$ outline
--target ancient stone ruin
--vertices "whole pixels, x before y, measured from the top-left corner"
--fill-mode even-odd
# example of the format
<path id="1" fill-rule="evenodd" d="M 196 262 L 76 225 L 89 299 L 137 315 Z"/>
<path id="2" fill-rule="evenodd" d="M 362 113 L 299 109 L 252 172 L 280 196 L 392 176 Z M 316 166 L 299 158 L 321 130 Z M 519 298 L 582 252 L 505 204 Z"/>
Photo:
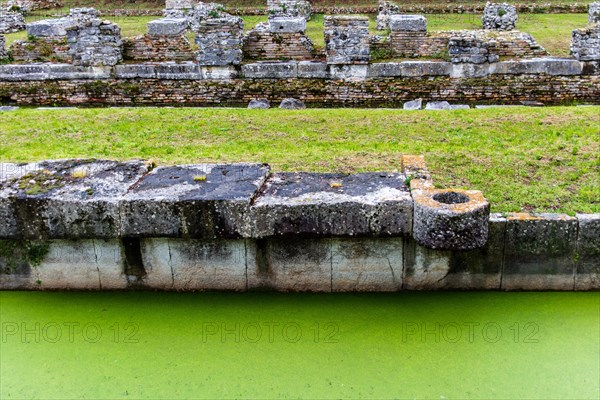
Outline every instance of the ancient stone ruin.
<path id="1" fill-rule="evenodd" d="M 131 38 L 125 38 L 123 41 L 124 60 L 141 61 L 191 61 L 195 59 L 195 53 L 186 35 L 189 26 L 189 22 L 187 18 L 164 18 L 148 22 L 148 33 L 144 35 Z"/>
<path id="2" fill-rule="evenodd" d="M 600 2 L 594 2 L 589 5 L 588 18 L 588 23 L 591 24 L 600 23 Z"/>
<path id="3" fill-rule="evenodd" d="M 367 17 L 353 16 L 326 16 L 324 20 L 324 30 L 327 64 L 366 64 L 370 61 L 369 25 L 369 21 Z"/>
<path id="4" fill-rule="evenodd" d="M 244 36 L 243 47 L 244 58 L 251 60 L 311 60 L 314 56 L 314 46 L 312 42 L 305 34 L 306 24 L 306 20 L 301 17 L 284 17 L 270 16 L 268 23 L 261 23 L 251 30 Z"/>
<path id="5" fill-rule="evenodd" d="M 0 61 L 1 61 L 8 58 L 8 52 L 6 51 L 5 44 L 5 38 L 4 36 L 0 34 Z"/>
<path id="6" fill-rule="evenodd" d="M 378 12 L 376 22 L 376 26 L 377 30 L 385 30 L 389 28 L 390 16 L 395 14 L 399 14 L 400 12 L 399 6 L 390 1 L 384 0 L 379 0 L 378 5 Z"/>
<path id="7" fill-rule="evenodd" d="M 306 20 L 310 19 L 312 11 L 311 6 L 309 2 L 305 0 L 267 0 L 268 11 L 270 16 L 281 17 L 298 17 L 303 18 Z"/>
<path id="8" fill-rule="evenodd" d="M 490 44 L 473 34 L 468 36 L 468 34 L 461 37 L 453 36 L 449 41 L 448 49 L 450 57 L 452 63 L 463 63 L 480 64 L 497 62 L 499 58 L 498 54 L 493 54 L 490 48 Z"/>
<path id="9" fill-rule="evenodd" d="M 576 59 L 582 61 L 600 61 L 600 24 L 594 24 L 582 29 L 574 30 L 572 34 L 571 52 Z"/>
<path id="10" fill-rule="evenodd" d="M 17 32 L 25 29 L 25 21 L 24 16 L 21 12 L 16 10 L 11 7 L 4 7 L 0 6 L 0 34 L 4 34 Z"/>
<path id="11" fill-rule="evenodd" d="M 69 53 L 72 57 L 72 63 L 75 65 L 88 66 L 113 66 L 122 61 L 122 44 L 120 33 L 120 28 L 116 25 L 112 23 L 98 19 L 85 20 L 80 24 L 67 28 L 67 41 L 69 45 Z"/>
<path id="12" fill-rule="evenodd" d="M 498 30 L 502 30 L 507 31 L 515 29 L 518 18 L 516 7 L 505 3 L 500 4 L 487 2 L 485 7 L 482 19 L 483 29 Z"/>

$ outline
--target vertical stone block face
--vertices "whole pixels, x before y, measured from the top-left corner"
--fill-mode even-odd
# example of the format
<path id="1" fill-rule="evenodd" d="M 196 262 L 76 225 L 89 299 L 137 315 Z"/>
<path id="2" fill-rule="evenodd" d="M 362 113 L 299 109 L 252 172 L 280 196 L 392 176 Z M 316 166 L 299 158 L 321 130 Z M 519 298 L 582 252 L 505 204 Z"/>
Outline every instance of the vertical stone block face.
<path id="1" fill-rule="evenodd" d="M 528 214 L 511 214 L 508 218 L 505 245 L 505 263 L 502 281 L 502 289 L 509 290 L 573 290 L 575 269 L 577 234 L 577 219 L 566 215 L 556 214 L 541 214 L 537 216 L 532 216 Z"/>
<path id="2" fill-rule="evenodd" d="M 451 251 L 432 250 L 420 245 L 412 240 L 406 242 L 404 249 L 404 266 L 403 289 L 410 290 L 431 290 L 436 289 L 443 285 L 443 281 L 450 272 Z"/>
<path id="3" fill-rule="evenodd" d="M 68 241 L 57 240 L 50 242 L 47 254 L 39 265 L 32 268 L 32 283 L 40 289 L 75 290 L 87 290 L 120 289 L 127 287 L 127 282 L 123 270 L 123 262 L 119 244 L 116 240 L 106 241 L 90 240 Z"/>
<path id="4" fill-rule="evenodd" d="M 241 63 L 242 57 L 243 20 L 238 17 L 224 17 L 222 18 L 213 18 L 202 20 L 198 28 L 195 42 L 199 48 L 197 59 L 199 65 L 217 66 L 222 65 L 237 65 Z"/>
<path id="5" fill-rule="evenodd" d="M 397 291 L 401 289 L 402 285 L 403 261 L 403 238 L 385 238 L 373 239 L 361 238 L 359 239 L 333 239 L 332 246 L 332 290 L 340 292 Z"/>
<path id="6" fill-rule="evenodd" d="M 572 34 L 571 48 L 571 52 L 576 59 L 582 61 L 596 61 L 600 60 L 600 22 L 587 28 L 574 30 Z"/>
<path id="7" fill-rule="evenodd" d="M 206 290 L 222 290 L 245 291 L 247 282 L 246 271 L 246 252 L 244 240 L 196 240 L 174 239 L 143 239 L 142 256 L 146 270 L 146 275 L 143 279 L 143 284 L 152 288 L 167 290 L 201 291 Z"/>
<path id="8" fill-rule="evenodd" d="M 67 40 L 70 46 L 69 53 L 72 57 L 74 65 L 89 66 L 114 66 L 123 60 L 123 44 L 121 39 L 120 28 L 116 25 L 107 21 L 97 19 L 85 21 L 80 25 L 67 29 Z"/>
<path id="9" fill-rule="evenodd" d="M 196 6 L 198 2 L 195 0 L 166 0 L 165 4 L 165 8 L 168 9 L 192 9 Z"/>
<path id="10" fill-rule="evenodd" d="M 576 217 L 578 221 L 577 255 L 576 256 L 577 262 L 575 278 L 575 290 L 596 290 L 600 289 L 600 214 L 578 214 Z"/>
<path id="11" fill-rule="evenodd" d="M 311 239 L 295 238 L 283 239 L 273 239 L 257 240 L 249 248 L 248 263 L 248 290 L 272 289 L 284 292 L 330 292 L 332 276 L 332 239 Z M 256 261 L 250 263 L 251 259 Z"/>
<path id="12" fill-rule="evenodd" d="M 367 64 L 370 59 L 370 47 L 368 27 L 369 27 L 369 21 L 367 17 L 349 16 L 326 16 L 324 22 L 324 30 L 327 64 Z"/>
<path id="13" fill-rule="evenodd" d="M 588 22 L 589 24 L 593 24 L 600 23 L 600 2 L 594 2 L 589 5 L 588 16 Z"/>
<path id="14" fill-rule="evenodd" d="M 376 21 L 377 25 L 377 30 L 386 30 L 389 26 L 390 17 L 394 14 L 400 14 L 400 9 L 397 5 L 392 2 L 384 0 L 378 0 L 378 13 Z"/>
<path id="15" fill-rule="evenodd" d="M 270 16 L 268 24 L 269 28 L 269 32 L 274 33 L 304 33 L 306 29 L 306 19 L 299 17 L 280 17 Z"/>
<path id="16" fill-rule="evenodd" d="M 483 29 L 500 30 L 511 30 L 515 29 L 518 18 L 516 7 L 513 6 L 506 3 L 501 4 L 488 2 L 485 7 L 482 19 Z"/>
<path id="17" fill-rule="evenodd" d="M 391 15 L 389 21 L 389 27 L 392 32 L 398 31 L 405 32 L 427 32 L 427 21 L 425 17 L 421 15 Z"/>
<path id="18" fill-rule="evenodd" d="M 9 216 L 4 220 L 0 219 L 0 238 L 31 239 L 49 239 L 114 238 L 120 235 L 119 197 L 125 194 L 129 188 L 147 172 L 148 166 L 141 162 L 122 163 L 111 161 L 81 160 L 62 160 L 20 165 L 0 164 L 0 168 L 4 170 L 5 179 L 0 181 L 0 215 Z"/>

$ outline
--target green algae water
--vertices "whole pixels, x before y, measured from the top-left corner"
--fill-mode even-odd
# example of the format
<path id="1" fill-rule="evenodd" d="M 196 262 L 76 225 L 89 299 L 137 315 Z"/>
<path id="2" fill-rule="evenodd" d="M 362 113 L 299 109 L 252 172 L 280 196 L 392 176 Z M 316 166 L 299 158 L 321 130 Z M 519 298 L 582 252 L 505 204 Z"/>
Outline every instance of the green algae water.
<path id="1" fill-rule="evenodd" d="M 2 334 L 0 345 L 0 399 L 39 399 L 246 398 L 394 398 L 553 399 L 564 398 L 597 399 L 600 385 L 600 293 L 547 293 L 457 292 L 323 295 L 309 294 L 156 293 L 146 292 L 113 293 L 1 292 L 0 299 Z"/>

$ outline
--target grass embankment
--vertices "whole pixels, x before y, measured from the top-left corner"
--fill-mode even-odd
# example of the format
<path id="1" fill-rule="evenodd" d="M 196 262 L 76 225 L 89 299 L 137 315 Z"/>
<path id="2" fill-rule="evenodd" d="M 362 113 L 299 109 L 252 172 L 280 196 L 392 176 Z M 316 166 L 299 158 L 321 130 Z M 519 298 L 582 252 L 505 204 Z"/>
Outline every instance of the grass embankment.
<path id="1" fill-rule="evenodd" d="M 520 14 L 517 29 L 529 33 L 553 56 L 568 56 L 572 30 L 583 27 L 587 24 L 587 14 Z M 429 14 L 428 19 L 428 30 L 433 31 L 446 30 L 481 29 L 481 16 L 472 14 Z M 123 37 L 131 37 L 147 33 L 147 23 L 158 17 L 111 17 L 110 19 L 121 26 Z M 317 14 L 308 22 L 306 34 L 317 47 L 324 47 L 323 26 L 323 14 Z M 267 21 L 267 16 L 244 16 L 245 31 L 250 30 L 258 23 Z M 8 47 L 15 39 L 24 40 L 28 37 L 24 31 L 6 35 Z M 375 15 L 369 15 L 371 22 L 371 34 L 388 34 L 376 31 Z M 39 18 L 32 17 L 27 20 L 29 22 Z"/>
<path id="2" fill-rule="evenodd" d="M 71 157 L 93 157 L 125 160 L 136 158 L 153 159 L 160 164 L 212 162 L 268 162 L 278 171 L 390 171 L 399 169 L 401 154 L 421 154 L 425 156 L 437 187 L 481 189 L 490 201 L 494 212 L 526 211 L 539 212 L 600 212 L 600 114 L 598 107 L 549 107 L 419 112 L 379 109 L 315 109 L 296 112 L 277 110 L 209 109 L 113 109 L 43 110 L 26 109 L 0 114 L 0 160 L 22 162 Z"/>

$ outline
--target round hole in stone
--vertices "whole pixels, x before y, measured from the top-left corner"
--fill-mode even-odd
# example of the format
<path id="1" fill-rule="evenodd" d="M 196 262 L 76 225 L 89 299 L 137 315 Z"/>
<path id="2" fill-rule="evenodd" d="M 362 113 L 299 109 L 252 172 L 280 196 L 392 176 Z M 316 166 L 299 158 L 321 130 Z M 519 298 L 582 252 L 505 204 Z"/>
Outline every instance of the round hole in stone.
<path id="1" fill-rule="evenodd" d="M 449 191 L 451 192 L 446 192 L 440 193 L 433 195 L 433 200 L 434 200 L 440 203 L 447 204 L 457 204 L 466 203 L 470 201 L 470 199 L 467 195 L 460 193 Z"/>

